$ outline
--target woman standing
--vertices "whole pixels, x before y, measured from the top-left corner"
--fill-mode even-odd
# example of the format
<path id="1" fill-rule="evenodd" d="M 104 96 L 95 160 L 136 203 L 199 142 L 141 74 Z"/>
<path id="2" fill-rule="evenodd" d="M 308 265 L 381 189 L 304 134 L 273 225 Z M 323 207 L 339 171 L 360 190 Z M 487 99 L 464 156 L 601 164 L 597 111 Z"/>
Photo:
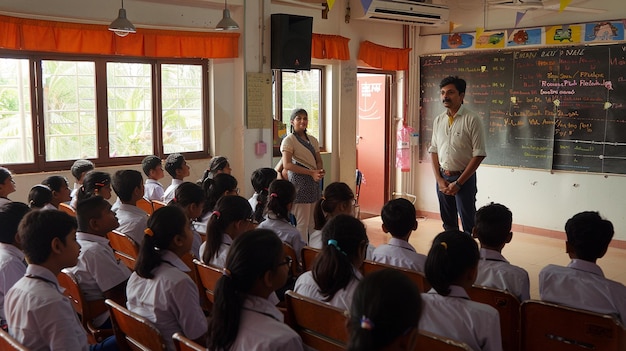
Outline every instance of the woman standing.
<path id="1" fill-rule="evenodd" d="M 321 198 L 321 188 L 319 183 L 323 178 L 325 174 L 320 153 L 318 140 L 307 133 L 308 117 L 306 110 L 300 108 L 293 111 L 290 118 L 292 133 L 285 137 L 281 143 L 282 163 L 284 169 L 288 171 L 289 179 L 295 186 L 297 190 L 296 196 L 292 210 L 297 222 L 297 228 L 301 234 L 304 241 L 308 243 L 308 234 L 314 231 L 314 203 Z"/>

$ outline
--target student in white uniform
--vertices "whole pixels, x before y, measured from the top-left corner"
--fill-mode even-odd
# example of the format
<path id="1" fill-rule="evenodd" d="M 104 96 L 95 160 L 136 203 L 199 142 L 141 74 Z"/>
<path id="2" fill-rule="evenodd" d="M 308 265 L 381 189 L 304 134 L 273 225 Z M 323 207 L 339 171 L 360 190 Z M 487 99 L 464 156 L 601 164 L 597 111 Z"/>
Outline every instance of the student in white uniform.
<path id="1" fill-rule="evenodd" d="M 355 196 L 351 188 L 346 183 L 340 182 L 334 182 L 326 186 L 321 198 L 316 203 L 314 207 L 314 231 L 309 235 L 308 246 L 319 249 L 323 247 L 322 240 L 322 228 L 330 219 L 339 214 L 354 215 Z"/>
<path id="2" fill-rule="evenodd" d="M 212 178 L 206 178 L 200 185 L 203 190 L 206 199 L 203 208 L 202 214 L 195 224 L 196 230 L 202 233 L 207 233 L 207 228 L 208 222 L 215 208 L 217 201 L 222 197 L 228 195 L 239 195 L 238 183 L 237 179 L 231 175 L 226 173 L 221 173 Z"/>
<path id="3" fill-rule="evenodd" d="M 302 340 L 298 334 L 283 322 L 283 315 L 268 298 L 277 289 L 284 285 L 288 276 L 291 260 L 285 256 L 281 240 L 270 230 L 257 229 L 244 233 L 235 240 L 228 255 L 222 276 L 217 283 L 211 321 L 208 328 L 207 346 L 209 350 L 249 351 L 262 350 L 285 351 L 296 351 L 303 350 Z"/>
<path id="4" fill-rule="evenodd" d="M 475 225 L 473 229 L 473 237 L 477 238 L 480 242 L 480 259 L 478 267 L 478 275 L 474 284 L 489 287 L 506 290 L 518 298 L 520 302 L 530 299 L 529 286 L 529 277 L 527 272 L 523 268 L 510 264 L 501 253 L 505 245 L 511 241 L 513 233 L 511 232 L 512 222 L 512 213 L 506 206 L 492 202 L 491 204 L 484 206 L 477 211 L 475 217 Z"/>
<path id="5" fill-rule="evenodd" d="M 70 171 L 75 180 L 72 191 L 71 191 L 70 195 L 72 199 L 69 204 L 74 208 L 76 208 L 77 200 L 77 194 L 79 190 L 83 184 L 85 176 L 88 172 L 94 170 L 95 166 L 93 162 L 89 160 L 85 159 L 77 159 L 72 165 Z"/>
<path id="6" fill-rule="evenodd" d="M 75 210 L 78 201 L 94 196 L 100 196 L 107 200 L 111 198 L 112 193 L 111 182 L 111 177 L 109 173 L 92 170 L 85 175 L 82 186 L 79 189 L 75 198 L 73 199 L 72 206 Z"/>
<path id="7" fill-rule="evenodd" d="M 165 169 L 172 178 L 171 184 L 164 192 L 162 200 L 163 202 L 167 203 L 173 199 L 175 195 L 175 190 L 184 180 L 184 178 L 190 176 L 190 167 L 187 163 L 183 155 L 179 153 L 169 154 L 166 159 L 165 164 Z"/>
<path id="8" fill-rule="evenodd" d="M 267 204 L 269 193 L 269 186 L 271 182 L 277 179 L 277 171 L 271 168 L 259 168 L 252 173 L 251 178 L 251 183 L 255 192 L 249 200 L 248 200 L 254 212 L 254 219 L 259 223 L 265 220 L 264 215 L 265 208 Z"/>
<path id="9" fill-rule="evenodd" d="M 69 188 L 69 184 L 66 178 L 62 176 L 50 176 L 43 180 L 41 184 L 49 187 L 52 192 L 52 199 L 49 204 L 55 208 L 53 209 L 58 209 L 60 203 L 65 203 L 71 201 L 71 192 Z"/>
<path id="10" fill-rule="evenodd" d="M 127 308 L 151 321 L 161 333 L 167 345 L 167 349 L 171 351 L 175 350 L 172 338 L 173 333 L 180 332 L 190 339 L 203 345 L 207 326 L 207 321 L 201 308 L 200 304 L 198 288 L 188 274 L 190 268 L 181 260 L 182 256 L 190 252 L 193 239 L 189 226 L 188 218 L 178 206 L 167 206 L 158 209 L 153 213 L 148 222 L 148 227 L 140 249 L 134 272 L 129 279 L 127 286 Z"/>
<path id="11" fill-rule="evenodd" d="M 416 218 L 416 213 L 414 205 L 406 199 L 401 198 L 391 200 L 384 205 L 381 211 L 382 224 L 382 228 L 385 233 L 390 233 L 392 237 L 387 244 L 382 245 L 376 248 L 373 253 L 373 261 L 379 262 L 403 268 L 414 270 L 423 273 L 426 256 L 421 254 L 417 253 L 415 249 L 408 241 L 413 231 L 417 229 L 418 224 Z"/>
<path id="12" fill-rule="evenodd" d="M 193 243 L 191 252 L 195 258 L 201 257 L 199 253 L 200 252 L 200 248 L 203 242 L 201 235 L 194 227 L 193 222 L 201 214 L 204 202 L 204 198 L 201 187 L 196 184 L 189 182 L 183 182 L 176 190 L 174 199 L 167 205 L 169 206 L 173 205 L 181 207 L 189 219 L 189 225 L 193 235 Z"/>
<path id="13" fill-rule="evenodd" d="M 300 294 L 329 304 L 345 310 L 349 310 L 355 288 L 362 277 L 359 270 L 365 258 L 368 241 L 364 224 L 360 220 L 348 215 L 338 215 L 329 221 L 324 227 L 322 233 L 325 244 L 313 264 L 312 270 L 300 275 L 296 282 L 294 291 Z"/>
<path id="14" fill-rule="evenodd" d="M 101 344 L 89 345 L 86 333 L 69 299 L 63 293 L 56 277 L 62 269 L 76 265 L 81 247 L 76 240 L 76 219 L 65 213 L 57 210 L 31 211 L 20 222 L 18 234 L 24 253 L 30 264 L 26 269 L 26 274 L 6 293 L 4 306 L 10 328 L 9 333 L 29 350 L 74 350 L 78 351 L 95 350 L 118 350 L 115 337 L 106 338 Z"/>
<path id="15" fill-rule="evenodd" d="M 302 239 L 301 235 L 297 228 L 289 222 L 289 216 L 296 194 L 296 190 L 293 184 L 287 180 L 276 180 L 270 184 L 269 190 L 270 194 L 266 214 L 265 221 L 261 222 L 258 227 L 260 229 L 269 229 L 275 232 L 282 241 L 290 245 L 296 253 L 296 257 L 292 257 L 296 260 L 295 264 L 301 266 L 301 250 L 306 244 Z"/>
<path id="16" fill-rule="evenodd" d="M 114 210 L 119 222 L 119 226 L 116 230 L 128 236 L 140 245 L 144 235 L 144 230 L 146 229 L 148 216 L 145 211 L 136 206 L 136 202 L 142 198 L 144 194 L 143 178 L 140 172 L 135 170 L 119 170 L 114 175 L 112 181 L 113 187 L 120 201 L 120 205 Z"/>
<path id="17" fill-rule="evenodd" d="M 427 331 L 466 343 L 475 351 L 502 351 L 499 315 L 498 311 L 490 306 L 470 300 L 466 290 L 470 288 L 474 282 L 476 277 L 479 258 L 478 246 L 474 239 L 466 233 L 456 230 L 450 230 L 437 235 L 428 254 L 425 266 L 425 275 L 433 289 L 421 295 L 424 303 L 422 317 L 420 321 L 420 328 Z"/>
<path id="18" fill-rule="evenodd" d="M 598 212 L 587 211 L 578 213 L 567 221 L 565 228 L 567 238 L 566 245 L 566 251 L 571 259 L 570 263 L 565 267 L 554 265 L 549 265 L 542 269 L 539 275 L 539 291 L 542 300 L 599 313 L 616 315 L 622 323 L 626 323 L 626 287 L 620 283 L 606 278 L 600 266 L 596 263 L 598 259 L 603 257 L 614 234 L 614 228 L 611 222 L 601 217 Z"/>
<path id="19" fill-rule="evenodd" d="M 375 350 L 380 351 L 411 351 L 416 350 L 415 346 L 419 332 L 418 325 L 421 313 L 422 304 L 418 287 L 404 274 L 396 270 L 386 269 L 369 274 L 360 282 L 355 291 L 349 315 L 348 328 L 350 335 L 347 351 Z"/>
<path id="20" fill-rule="evenodd" d="M 28 204 L 31 209 L 41 209 L 45 208 L 48 209 L 56 209 L 50 203 L 52 200 L 52 192 L 48 186 L 40 184 L 36 184 L 30 189 L 28 196 Z"/>
<path id="21" fill-rule="evenodd" d="M 118 226 L 118 221 L 108 202 L 101 197 L 97 196 L 78 202 L 76 213 L 78 228 L 76 236 L 81 248 L 77 265 L 69 269 L 76 277 L 86 301 L 93 301 L 111 299 L 120 304 L 126 304 L 126 284 L 132 272 L 125 265 L 117 259 L 106 235 Z M 103 329 L 110 329 L 111 325 L 108 312 L 103 312 L 91 321 L 95 327 Z"/>
<path id="22" fill-rule="evenodd" d="M 30 209 L 26 204 L 18 202 L 11 202 L 0 206 L 0 326 L 6 330 L 6 316 L 4 312 L 4 297 L 8 291 L 18 280 L 24 276 L 27 266 L 24 255 L 19 244 L 16 239 L 17 235 L 18 224 Z"/>
<path id="23" fill-rule="evenodd" d="M 11 201 L 8 197 L 8 195 L 16 191 L 16 185 L 11 173 L 8 169 L 4 167 L 0 167 L 0 206 Z"/>
<path id="24" fill-rule="evenodd" d="M 144 198 L 148 200 L 154 200 L 161 201 L 164 194 L 164 189 L 162 185 L 159 181 L 160 179 L 164 178 L 164 172 L 161 159 L 157 156 L 153 155 L 148 155 L 142 161 L 142 169 L 147 178 L 144 185 Z"/>
<path id="25" fill-rule="evenodd" d="M 234 239 L 243 233 L 254 228 L 255 226 L 252 219 L 252 210 L 247 200 L 237 195 L 227 195 L 219 199 L 216 205 L 208 224 L 206 242 L 201 245 L 200 254 L 203 262 L 218 267 L 224 267 L 227 254 Z"/>

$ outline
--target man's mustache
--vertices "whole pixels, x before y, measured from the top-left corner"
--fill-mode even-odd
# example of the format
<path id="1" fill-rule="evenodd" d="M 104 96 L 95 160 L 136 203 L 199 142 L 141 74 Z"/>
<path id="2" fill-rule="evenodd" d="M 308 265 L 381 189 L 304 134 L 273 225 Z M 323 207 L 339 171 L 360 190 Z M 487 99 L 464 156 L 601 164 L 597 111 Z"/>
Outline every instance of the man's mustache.
<path id="1" fill-rule="evenodd" d="M 443 99 L 442 101 L 443 103 L 450 102 L 451 102 L 451 99 Z"/>

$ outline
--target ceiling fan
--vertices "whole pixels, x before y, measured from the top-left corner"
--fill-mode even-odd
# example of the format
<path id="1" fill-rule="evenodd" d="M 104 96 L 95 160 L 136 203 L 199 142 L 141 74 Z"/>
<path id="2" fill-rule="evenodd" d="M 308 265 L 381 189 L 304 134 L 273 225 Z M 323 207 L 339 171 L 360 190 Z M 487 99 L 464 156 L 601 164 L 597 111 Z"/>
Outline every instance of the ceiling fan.
<path id="1" fill-rule="evenodd" d="M 487 0 L 488 6 L 495 9 L 506 9 L 519 11 L 536 10 L 540 10 L 559 11 L 560 6 L 559 2 L 547 4 L 549 3 L 547 1 L 537 0 Z M 585 8 L 581 7 L 568 6 L 563 10 L 565 11 L 597 14 L 606 12 L 606 10 L 602 9 Z"/>

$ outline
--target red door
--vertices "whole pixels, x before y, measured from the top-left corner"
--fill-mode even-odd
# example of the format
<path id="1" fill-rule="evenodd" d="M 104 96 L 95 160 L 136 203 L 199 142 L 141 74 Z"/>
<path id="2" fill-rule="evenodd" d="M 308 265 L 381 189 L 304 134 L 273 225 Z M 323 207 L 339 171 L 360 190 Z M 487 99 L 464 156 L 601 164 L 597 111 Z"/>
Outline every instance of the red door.
<path id="1" fill-rule="evenodd" d="M 357 168 L 363 175 L 358 199 L 361 213 L 380 215 L 380 211 L 387 198 L 388 180 L 388 116 L 388 74 L 357 73 L 358 99 L 357 144 Z"/>

